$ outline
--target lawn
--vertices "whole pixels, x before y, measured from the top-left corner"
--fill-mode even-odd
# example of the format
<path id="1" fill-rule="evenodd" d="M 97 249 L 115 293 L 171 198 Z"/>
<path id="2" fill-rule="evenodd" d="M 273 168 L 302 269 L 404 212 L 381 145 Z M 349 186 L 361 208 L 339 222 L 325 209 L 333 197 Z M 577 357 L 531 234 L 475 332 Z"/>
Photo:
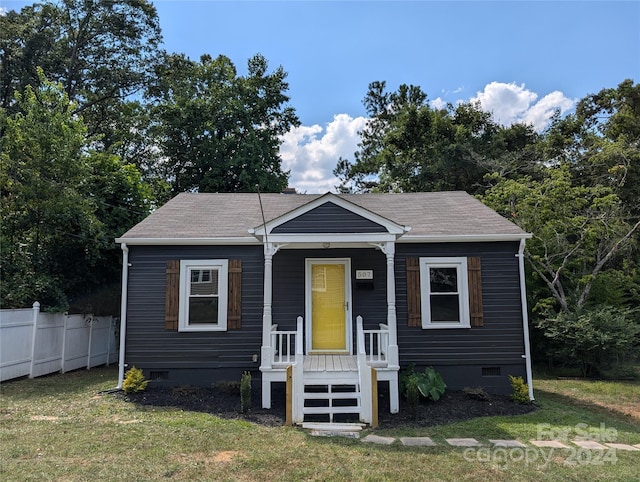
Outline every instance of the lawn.
<path id="1" fill-rule="evenodd" d="M 542 379 L 535 383 L 538 410 L 527 415 L 479 418 L 456 424 L 401 431 L 379 428 L 375 434 L 396 436 L 429 436 L 440 445 L 436 447 L 377 446 L 352 439 L 315 437 L 295 428 L 262 426 L 239 420 L 224 420 L 209 414 L 165 408 L 140 407 L 100 392 L 115 387 L 117 374 L 116 368 L 100 368 L 29 380 L 25 379 L 4 383 L 0 388 L 0 477 L 3 481 L 56 480 L 72 481 L 95 480 L 244 480 L 248 481 L 351 480 L 401 480 L 584 481 L 640 481 L 640 452 L 541 449 L 528 445 L 526 450 L 512 451 L 490 449 L 489 439 L 516 439 L 526 442 L 549 433 L 576 435 L 606 436 L 610 442 L 640 444 L 640 383 L 632 383 Z M 474 437 L 486 446 L 482 449 L 451 448 L 442 444 L 448 437 Z"/>

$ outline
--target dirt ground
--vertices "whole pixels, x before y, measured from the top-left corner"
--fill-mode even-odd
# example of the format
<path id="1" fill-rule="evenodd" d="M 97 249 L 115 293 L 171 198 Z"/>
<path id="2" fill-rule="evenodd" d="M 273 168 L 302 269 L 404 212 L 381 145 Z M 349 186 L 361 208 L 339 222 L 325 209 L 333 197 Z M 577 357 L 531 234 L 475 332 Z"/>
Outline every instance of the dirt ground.
<path id="1" fill-rule="evenodd" d="M 118 391 L 115 395 L 123 400 L 143 406 L 174 407 L 184 410 L 203 412 L 229 419 L 241 419 L 268 426 L 282 426 L 285 422 L 285 398 L 284 389 L 274 388 L 272 395 L 272 409 L 262 409 L 259 389 L 253 389 L 251 409 L 245 414 L 241 413 L 241 404 L 239 392 L 229 387 L 211 388 L 185 386 L 183 387 L 149 387 L 146 391 L 136 394 L 127 394 Z M 485 399 L 459 391 L 447 391 L 438 402 L 421 400 L 414 419 L 405 398 L 401 396 L 399 414 L 390 414 L 388 392 L 379 393 L 379 426 L 383 428 L 424 427 L 447 424 L 483 416 L 512 415 L 524 414 L 535 410 L 534 404 L 515 404 L 508 396 L 490 395 Z"/>

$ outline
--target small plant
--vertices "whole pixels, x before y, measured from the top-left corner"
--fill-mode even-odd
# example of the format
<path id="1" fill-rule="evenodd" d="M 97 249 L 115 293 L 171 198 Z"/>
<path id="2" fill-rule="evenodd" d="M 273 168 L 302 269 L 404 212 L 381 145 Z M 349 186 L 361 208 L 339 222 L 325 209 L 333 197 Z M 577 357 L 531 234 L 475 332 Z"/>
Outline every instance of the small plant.
<path id="1" fill-rule="evenodd" d="M 240 385 L 241 405 L 241 409 L 242 413 L 247 413 L 251 406 L 251 375 L 249 371 L 244 371 L 241 377 Z"/>
<path id="2" fill-rule="evenodd" d="M 491 400 L 489 394 L 481 387 L 464 387 L 463 392 L 470 398 L 485 401 Z"/>
<path id="3" fill-rule="evenodd" d="M 511 400 L 516 403 L 523 404 L 531 403 L 530 402 L 528 387 L 521 376 L 516 377 L 509 374 L 509 379 L 512 389 Z"/>
<path id="4" fill-rule="evenodd" d="M 401 373 L 399 381 L 401 393 L 405 395 L 408 401 L 413 417 L 415 418 L 418 404 L 420 396 L 436 401 L 444 394 L 446 387 L 441 375 L 431 367 L 426 367 L 423 373 L 416 373 L 413 363 L 406 370 Z"/>
<path id="5" fill-rule="evenodd" d="M 411 413 L 412 418 L 416 419 L 417 413 L 417 409 L 419 401 L 420 395 L 420 391 L 418 385 L 418 375 L 414 373 L 411 377 L 410 375 L 406 381 L 405 397 L 406 396 L 408 401 Z"/>
<path id="6" fill-rule="evenodd" d="M 126 372 L 125 377 L 123 381 L 122 388 L 127 393 L 136 393 L 141 392 L 145 390 L 148 384 L 148 380 L 146 380 L 143 374 L 142 370 L 138 369 L 134 366 Z"/>

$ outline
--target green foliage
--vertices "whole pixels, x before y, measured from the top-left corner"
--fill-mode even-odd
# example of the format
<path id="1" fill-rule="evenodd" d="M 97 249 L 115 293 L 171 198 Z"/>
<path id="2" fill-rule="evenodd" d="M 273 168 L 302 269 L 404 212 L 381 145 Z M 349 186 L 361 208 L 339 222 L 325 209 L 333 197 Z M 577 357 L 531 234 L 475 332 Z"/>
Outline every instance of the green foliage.
<path id="1" fill-rule="evenodd" d="M 146 0 L 64 0 L 59 2 L 47 1 L 27 6 L 18 13 L 11 11 L 5 16 L 0 16 L 0 79 L 0 106 L 14 113 L 17 106 L 13 102 L 14 91 L 22 92 L 28 84 L 37 89 L 40 84 L 37 68 L 42 68 L 47 77 L 60 82 L 68 98 L 75 103 L 72 113 L 82 115 L 91 135 L 110 132 L 112 128 L 113 111 L 124 98 L 137 92 L 147 85 L 160 56 L 161 35 L 158 17 L 154 6 Z"/>
<path id="2" fill-rule="evenodd" d="M 516 403 L 523 404 L 530 403 L 530 401 L 528 389 L 528 385 L 526 384 L 521 376 L 516 377 L 509 374 L 508 376 L 512 389 L 511 399 Z"/>
<path id="3" fill-rule="evenodd" d="M 420 397 L 419 381 L 417 374 L 412 374 L 414 375 L 408 377 L 406 381 L 404 393 L 408 401 L 412 417 L 416 419 L 417 413 L 417 409 Z"/>
<path id="4" fill-rule="evenodd" d="M 145 380 L 142 370 L 138 369 L 134 366 L 126 372 L 125 377 L 123 381 L 122 388 L 126 393 L 135 393 L 142 392 L 146 389 L 148 384 L 148 380 Z"/>
<path id="5" fill-rule="evenodd" d="M 493 121 L 490 113 L 484 112 L 475 104 L 450 105 L 440 109 L 432 108 L 427 101 L 427 95 L 417 86 L 401 85 L 396 92 L 387 92 L 385 82 L 372 82 L 364 102 L 369 116 L 354 163 L 341 158 L 333 173 L 341 179 L 341 191 L 388 191 L 411 192 L 453 190 L 462 190 L 475 193 L 484 190 L 483 175 L 489 172 L 527 171 L 535 157 L 530 147 L 535 144 L 537 137 L 530 126 L 518 125 L 504 128 Z"/>
<path id="6" fill-rule="evenodd" d="M 439 400 L 445 391 L 446 386 L 440 374 L 431 367 L 426 367 L 423 373 L 415 373 L 415 367 L 412 363 L 400 374 L 399 381 L 399 386 L 400 392 L 406 396 L 409 403 L 412 414 L 415 417 L 420 396 L 435 401 Z"/>
<path id="7" fill-rule="evenodd" d="M 548 340 L 547 353 L 556 363 L 579 367 L 583 376 L 591 376 L 620 363 L 637 360 L 640 347 L 640 323 L 633 319 L 634 314 L 628 311 L 609 306 L 586 308 L 574 313 L 560 313 L 555 319 L 543 319 L 537 324 L 544 332 L 545 336 Z"/>
<path id="8" fill-rule="evenodd" d="M 186 191 L 213 192 L 254 192 L 257 183 L 263 192 L 280 192 L 288 184 L 288 173 L 282 171 L 279 154 L 280 136 L 300 123 L 293 109 L 287 105 L 289 98 L 284 94 L 288 89 L 285 71 L 280 67 L 271 73 L 267 73 L 268 65 L 264 56 L 257 55 L 249 59 L 247 76 L 239 76 L 234 65 L 229 58 L 221 55 L 215 59 L 208 55 L 202 56 L 199 62 L 192 61 L 183 55 L 168 55 L 157 71 L 157 81 L 150 93 L 155 99 L 151 114 L 157 122 L 156 135 L 163 154 L 166 158 L 164 176 L 172 181 L 171 193 Z"/>
<path id="9" fill-rule="evenodd" d="M 81 118 L 72 113 L 74 106 L 59 84 L 48 81 L 40 70 L 40 86 L 37 90 L 28 85 L 22 93 L 16 93 L 17 112 L 2 118 L 0 144 L 0 212 L 2 216 L 0 263 L 4 280 L 0 287 L 2 307 L 29 307 L 36 299 L 45 307 L 69 308 L 71 304 L 79 305 L 82 297 L 94 290 L 106 289 L 119 278 L 119 251 L 112 240 L 149 213 L 149 190 L 134 166 L 124 165 L 115 156 L 94 151 L 87 141 L 87 129 Z M 85 304 L 81 307 L 97 313 L 96 307 Z"/>
<path id="10" fill-rule="evenodd" d="M 240 387 L 241 405 L 241 409 L 242 413 L 246 413 L 250 410 L 251 406 L 251 387 L 252 378 L 250 372 L 246 371 L 241 375 Z"/>
<path id="11" fill-rule="evenodd" d="M 495 185 L 485 193 L 482 201 L 535 236 L 527 242 L 526 258 L 533 271 L 532 277 L 541 281 L 546 289 L 546 296 L 540 296 L 533 307 L 534 311 L 542 312 L 549 307 L 567 312 L 581 307 L 587 303 L 594 283 L 605 267 L 617 257 L 629 252 L 632 248 L 633 234 L 640 228 L 640 224 L 631 224 L 627 221 L 626 212 L 619 199 L 609 186 L 586 186 L 575 183 L 567 165 L 555 168 L 546 168 L 537 179 L 526 177 L 518 179 L 506 179 L 494 174 L 490 179 Z"/>

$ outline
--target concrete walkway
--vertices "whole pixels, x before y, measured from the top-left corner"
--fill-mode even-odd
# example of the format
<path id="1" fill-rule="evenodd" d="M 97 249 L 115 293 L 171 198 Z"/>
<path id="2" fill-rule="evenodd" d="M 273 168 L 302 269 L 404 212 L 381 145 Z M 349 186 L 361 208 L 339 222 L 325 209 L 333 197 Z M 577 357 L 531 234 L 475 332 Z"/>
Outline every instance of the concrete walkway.
<path id="1" fill-rule="evenodd" d="M 429 437 L 402 437 L 397 440 L 401 445 L 408 446 L 419 446 L 430 447 L 439 445 L 444 446 L 461 447 L 465 448 L 472 447 L 519 448 L 525 448 L 529 445 L 541 448 L 552 448 L 569 449 L 575 446 L 582 449 L 599 450 L 613 449 L 627 451 L 640 452 L 640 444 L 632 445 L 617 443 L 605 443 L 601 444 L 597 442 L 588 440 L 573 440 L 569 441 L 549 440 L 530 440 L 526 443 L 518 440 L 500 439 L 491 439 L 486 443 L 481 442 L 474 438 L 451 438 L 445 439 L 446 444 L 439 444 L 435 442 Z M 384 445 L 390 445 L 396 442 L 395 438 L 370 434 L 361 439 L 362 442 Z"/>
<path id="2" fill-rule="evenodd" d="M 391 445 L 397 442 L 401 445 L 412 447 L 426 447 L 445 446 L 467 448 L 478 448 L 482 447 L 515 449 L 531 446 L 541 448 L 566 449 L 605 450 L 613 449 L 640 453 L 640 444 L 633 445 L 609 442 L 599 442 L 592 440 L 577 439 L 567 440 L 536 440 L 522 441 L 511 439 L 489 439 L 486 443 L 473 438 L 447 438 L 444 442 L 438 443 L 429 437 L 402 437 L 398 438 L 369 434 L 362 438 L 360 437 L 363 426 L 359 424 L 304 424 L 303 428 L 309 429 L 312 436 L 321 436 L 328 437 L 339 436 L 359 439 L 364 443 L 370 443 L 380 445 Z"/>

